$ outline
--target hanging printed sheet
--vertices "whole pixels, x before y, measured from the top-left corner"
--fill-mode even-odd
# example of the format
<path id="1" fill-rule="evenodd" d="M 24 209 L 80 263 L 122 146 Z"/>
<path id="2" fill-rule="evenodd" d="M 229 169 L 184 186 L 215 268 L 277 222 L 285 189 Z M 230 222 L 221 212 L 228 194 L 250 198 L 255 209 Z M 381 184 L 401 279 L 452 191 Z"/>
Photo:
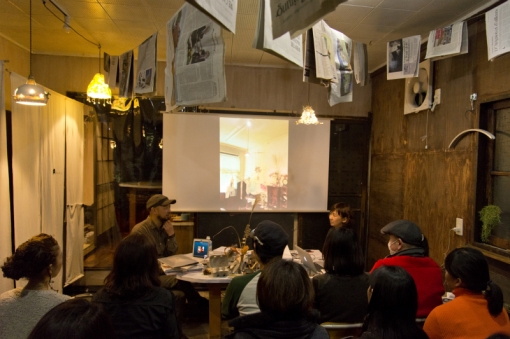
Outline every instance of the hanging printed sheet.
<path id="1" fill-rule="evenodd" d="M 494 58 L 510 51 L 510 2 L 505 2 L 499 6 L 485 13 L 486 25 L 486 30 L 488 46 L 488 59 L 490 60 Z"/>
<path id="2" fill-rule="evenodd" d="M 157 58 L 157 37 L 158 33 L 156 32 L 142 43 L 138 48 L 138 57 L 137 72 L 135 86 L 135 94 L 139 94 L 156 93 Z"/>
<path id="3" fill-rule="evenodd" d="M 233 33 L 235 33 L 237 11 L 237 0 L 185 0 L 197 8 L 202 10 L 205 14 L 209 15 L 225 28 Z"/>
<path id="4" fill-rule="evenodd" d="M 259 13 L 256 32 L 253 44 L 253 48 L 259 49 L 281 58 L 285 59 L 303 68 L 302 36 L 300 35 L 293 39 L 291 38 L 289 33 L 286 33 L 278 38 L 274 39 L 273 38 L 271 27 L 270 4 L 270 0 L 264 0 L 259 2 Z"/>
<path id="5" fill-rule="evenodd" d="M 170 111 L 177 106 L 198 105 L 209 103 L 221 102 L 226 100 L 226 83 L 224 61 L 225 47 L 221 32 L 221 26 L 187 2 L 181 8 L 170 20 L 167 24 L 167 67 L 165 71 L 165 93 L 166 111 Z"/>
<path id="6" fill-rule="evenodd" d="M 288 32 L 293 38 L 304 33 L 311 27 L 329 13 L 334 11 L 338 5 L 347 0 L 271 0 L 271 17 L 273 38 L 277 38 Z"/>

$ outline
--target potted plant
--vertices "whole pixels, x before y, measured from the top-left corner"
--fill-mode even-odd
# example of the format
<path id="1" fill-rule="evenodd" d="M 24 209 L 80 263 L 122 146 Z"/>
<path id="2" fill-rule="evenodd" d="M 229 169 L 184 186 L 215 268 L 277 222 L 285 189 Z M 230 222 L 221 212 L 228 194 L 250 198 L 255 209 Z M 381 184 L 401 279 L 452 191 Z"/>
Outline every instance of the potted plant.
<path id="1" fill-rule="evenodd" d="M 488 205 L 484 207 L 479 211 L 480 219 L 481 223 L 482 221 L 481 238 L 482 242 L 487 243 L 489 242 L 489 237 L 491 233 L 493 228 L 501 222 L 500 218 L 501 210 L 498 206 L 494 205 Z"/>

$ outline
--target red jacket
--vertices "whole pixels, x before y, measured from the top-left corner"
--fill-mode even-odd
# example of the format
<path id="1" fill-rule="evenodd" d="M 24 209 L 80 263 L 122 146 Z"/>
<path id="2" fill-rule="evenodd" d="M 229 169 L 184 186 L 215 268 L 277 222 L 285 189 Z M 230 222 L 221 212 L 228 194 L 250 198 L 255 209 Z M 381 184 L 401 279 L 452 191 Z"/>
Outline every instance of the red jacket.
<path id="1" fill-rule="evenodd" d="M 442 271 L 435 261 L 428 257 L 420 257 L 401 255 L 397 255 L 378 260 L 374 265 L 371 272 L 381 266 L 399 266 L 405 269 L 413 278 L 417 287 L 418 297 L 418 303 L 417 318 L 425 318 L 437 306 L 442 304 L 442 297 L 445 292 L 443 281 Z"/>

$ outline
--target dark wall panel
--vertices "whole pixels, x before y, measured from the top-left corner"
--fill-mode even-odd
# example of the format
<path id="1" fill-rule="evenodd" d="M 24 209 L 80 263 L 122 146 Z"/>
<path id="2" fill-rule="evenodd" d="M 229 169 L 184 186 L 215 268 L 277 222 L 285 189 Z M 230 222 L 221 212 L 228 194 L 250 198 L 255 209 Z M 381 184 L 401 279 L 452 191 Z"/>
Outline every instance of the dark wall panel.
<path id="1" fill-rule="evenodd" d="M 243 237 L 244 231 L 250 219 L 250 213 L 196 213 L 196 229 L 198 238 L 206 238 L 206 236 L 210 236 L 213 242 L 213 247 L 226 246 L 230 246 L 238 243 L 237 232 L 241 241 Z M 289 247 L 293 249 L 294 213 L 258 213 L 253 213 L 250 225 L 252 230 L 256 227 L 258 223 L 264 220 L 271 220 L 281 225 L 289 236 Z M 228 226 L 233 226 L 235 230 L 231 228 L 226 229 L 214 237 L 214 235 Z"/>

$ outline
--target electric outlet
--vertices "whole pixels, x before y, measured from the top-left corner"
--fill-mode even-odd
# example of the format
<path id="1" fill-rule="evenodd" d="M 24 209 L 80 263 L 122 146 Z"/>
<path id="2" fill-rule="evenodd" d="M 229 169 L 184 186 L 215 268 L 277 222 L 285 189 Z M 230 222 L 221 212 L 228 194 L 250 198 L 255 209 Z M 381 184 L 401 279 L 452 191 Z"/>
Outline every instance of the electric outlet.
<path id="1" fill-rule="evenodd" d="M 441 103 L 441 89 L 436 89 L 434 93 L 434 104 L 436 104 L 436 105 Z"/>
<path id="2" fill-rule="evenodd" d="M 455 232 L 455 234 L 462 236 L 463 234 L 463 219 L 461 218 L 456 218 L 456 226 L 454 230 Z"/>

